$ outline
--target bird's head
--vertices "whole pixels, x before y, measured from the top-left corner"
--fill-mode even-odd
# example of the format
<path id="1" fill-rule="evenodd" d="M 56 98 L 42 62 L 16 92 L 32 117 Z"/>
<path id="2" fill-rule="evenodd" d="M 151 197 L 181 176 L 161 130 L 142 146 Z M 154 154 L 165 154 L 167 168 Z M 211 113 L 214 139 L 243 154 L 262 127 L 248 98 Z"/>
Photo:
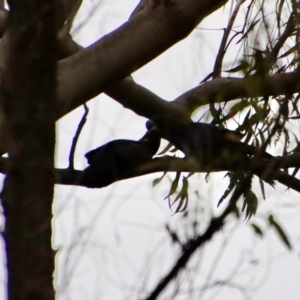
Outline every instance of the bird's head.
<path id="1" fill-rule="evenodd" d="M 156 155 L 154 154 L 158 151 L 160 144 L 160 140 L 161 138 L 160 133 L 157 128 L 153 126 L 153 127 L 146 128 L 149 130 L 145 133 L 145 134 L 139 141 L 139 143 L 141 143 L 145 146 L 151 151 L 152 155 Z"/>
<path id="2" fill-rule="evenodd" d="M 180 142 L 189 135 L 190 125 L 193 123 L 189 120 L 184 121 L 167 116 L 156 116 L 147 121 L 146 126 L 148 130 L 157 130 L 162 138 L 167 140 L 178 148 L 182 151 L 187 147 Z"/>

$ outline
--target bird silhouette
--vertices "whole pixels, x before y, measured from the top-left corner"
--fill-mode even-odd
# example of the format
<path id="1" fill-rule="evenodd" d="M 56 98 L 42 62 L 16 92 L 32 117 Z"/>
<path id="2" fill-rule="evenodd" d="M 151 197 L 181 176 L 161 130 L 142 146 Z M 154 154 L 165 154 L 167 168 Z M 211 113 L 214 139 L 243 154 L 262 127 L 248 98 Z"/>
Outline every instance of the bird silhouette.
<path id="1" fill-rule="evenodd" d="M 244 163 L 248 156 L 253 156 L 257 151 L 256 147 L 247 144 L 240 141 L 243 137 L 242 133 L 218 127 L 211 124 L 201 123 L 195 123 L 191 121 L 183 121 L 167 116 L 157 116 L 147 121 L 146 126 L 148 130 L 155 129 L 160 133 L 161 137 L 167 140 L 184 153 L 186 157 L 194 158 L 200 166 L 202 166 L 208 169 L 217 167 Z M 265 156 L 272 156 L 266 153 Z"/>
<path id="2" fill-rule="evenodd" d="M 160 135 L 156 128 L 152 128 L 146 132 L 146 133 L 139 141 L 120 139 L 111 141 L 85 154 L 89 165 L 83 172 L 81 179 L 81 184 L 87 187 L 96 188 L 107 186 L 117 180 L 125 178 L 126 174 L 130 174 L 134 169 L 143 164 L 150 161 L 157 151 L 160 144 Z"/>

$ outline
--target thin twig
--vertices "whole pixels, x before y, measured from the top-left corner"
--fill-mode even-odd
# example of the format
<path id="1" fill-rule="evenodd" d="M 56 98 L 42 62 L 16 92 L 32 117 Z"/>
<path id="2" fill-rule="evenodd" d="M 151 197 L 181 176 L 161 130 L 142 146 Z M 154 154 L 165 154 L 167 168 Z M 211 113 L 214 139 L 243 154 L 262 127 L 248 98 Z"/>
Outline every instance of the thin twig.
<path id="1" fill-rule="evenodd" d="M 219 49 L 215 62 L 213 73 L 213 78 L 220 76 L 222 65 L 223 59 L 226 51 L 228 38 L 233 26 L 235 20 L 239 10 L 241 6 L 245 0 L 242 0 L 238 1 L 234 10 L 231 16 L 227 26 L 225 30 L 224 29 L 224 33 Z"/>
<path id="2" fill-rule="evenodd" d="M 86 122 L 89 110 L 86 104 L 83 105 L 84 109 L 84 113 L 79 123 L 75 134 L 73 138 L 71 147 L 69 155 L 69 164 L 68 169 L 74 170 L 74 157 L 77 143 L 81 132 Z"/>
<path id="3" fill-rule="evenodd" d="M 295 29 L 296 24 L 295 17 L 294 13 L 292 12 L 287 22 L 286 21 L 286 26 L 284 31 L 278 39 L 276 43 L 271 51 L 265 58 L 266 64 L 267 62 L 266 67 L 269 69 L 271 69 L 274 63 L 275 63 L 278 56 L 278 54 L 280 50 L 283 46 L 287 39 L 291 37 L 292 34 Z"/>
<path id="4" fill-rule="evenodd" d="M 196 250 L 202 246 L 213 237 L 214 234 L 221 230 L 224 225 L 224 222 L 227 216 L 234 210 L 236 202 L 239 199 L 234 199 L 234 201 L 230 201 L 223 213 L 217 218 L 212 218 L 210 223 L 205 232 L 194 240 L 190 241 L 183 247 L 184 251 L 180 257 L 176 262 L 170 272 L 165 276 L 151 293 L 145 300 L 155 300 L 167 286 L 178 274 L 187 264 L 189 260 Z"/>

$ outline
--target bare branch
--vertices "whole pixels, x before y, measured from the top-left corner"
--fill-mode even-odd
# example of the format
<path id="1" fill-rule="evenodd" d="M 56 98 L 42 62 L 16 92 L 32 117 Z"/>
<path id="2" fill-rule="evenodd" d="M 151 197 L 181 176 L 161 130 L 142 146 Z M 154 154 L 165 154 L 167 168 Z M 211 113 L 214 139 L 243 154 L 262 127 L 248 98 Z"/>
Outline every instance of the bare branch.
<path id="1" fill-rule="evenodd" d="M 227 166 L 211 169 L 204 168 L 196 164 L 194 160 L 166 156 L 159 158 L 155 158 L 137 168 L 129 170 L 116 180 L 117 181 L 141 176 L 158 172 L 178 172 L 201 173 L 228 171 L 251 171 L 256 175 L 264 180 L 276 180 L 287 187 L 299 192 L 300 192 L 300 180 L 289 174 L 280 170 L 282 168 L 286 169 L 291 168 L 300 167 L 300 154 L 294 154 L 281 157 L 277 157 L 270 160 L 265 159 L 255 163 L 255 166 L 251 166 L 251 160 L 249 164 L 234 166 Z M 56 169 L 56 184 L 70 185 L 85 186 L 79 182 L 84 171 L 65 169 Z M 0 173 L 6 174 L 7 168 L 7 158 L 1 156 L 0 161 Z"/>
<path id="2" fill-rule="evenodd" d="M 204 245 L 208 241 L 212 238 L 215 233 L 222 229 L 224 222 L 228 215 L 230 215 L 233 210 L 238 199 L 235 201 L 229 202 L 229 203 L 224 211 L 220 216 L 216 218 L 212 218 L 209 225 L 203 234 L 197 237 L 196 239 L 188 241 L 183 247 L 183 252 L 180 257 L 176 261 L 176 262 L 168 274 L 163 278 L 146 299 L 147 300 L 155 300 L 173 279 L 177 276 L 180 271 L 185 268 L 189 260 L 196 250 Z"/>
<path id="3" fill-rule="evenodd" d="M 86 122 L 88 113 L 89 113 L 89 110 L 86 104 L 83 105 L 84 109 L 84 113 L 79 123 L 75 134 L 73 138 L 69 156 L 69 164 L 68 168 L 72 170 L 74 169 L 74 157 L 77 144 L 79 137 L 84 126 Z"/>
<path id="4" fill-rule="evenodd" d="M 274 46 L 270 53 L 266 56 L 264 60 L 266 61 L 265 68 L 270 69 L 276 61 L 280 50 L 283 46 L 286 41 L 291 35 L 295 28 L 296 24 L 295 17 L 293 13 L 292 12 L 288 20 L 284 31 L 278 39 L 276 44 Z"/>
<path id="5" fill-rule="evenodd" d="M 161 114 L 167 114 L 175 116 L 173 117 L 190 115 L 197 107 L 214 102 L 228 101 L 244 97 L 255 97 L 265 95 L 275 96 L 282 94 L 299 92 L 298 77 L 296 73 L 288 73 L 286 74 L 278 74 L 267 76 L 268 84 L 263 86 L 253 84 L 250 77 L 246 79 L 236 78 L 217 78 L 209 82 L 203 84 L 185 93 L 172 102 L 167 102 L 143 87 L 138 85 L 130 78 L 111 87 L 104 91 L 110 96 L 127 108 L 132 110 L 140 115 L 150 118 L 154 115 Z M 58 112 L 58 118 L 77 106 L 67 106 L 64 96 L 69 90 L 60 88 L 58 94 L 58 100 L 61 108 Z M 78 51 L 82 48 L 71 40 L 69 35 L 64 41 L 64 48 L 68 56 Z M 71 79 L 72 75 L 65 81 L 67 85 L 74 85 Z M 91 97 L 87 91 L 85 99 L 80 99 L 84 102 L 88 101 Z M 95 68 L 92 57 L 86 60 Z M 82 72 L 87 81 L 90 79 Z M 99 84 L 94 82 L 95 87 Z M 63 82 L 61 87 L 66 85 Z M 138 15 L 134 19 L 138 19 Z M 85 86 L 89 86 L 88 82 Z"/>
<path id="6" fill-rule="evenodd" d="M 181 119 L 188 117 L 188 113 L 183 105 L 179 102 L 169 102 L 161 98 L 149 90 L 142 86 L 135 83 L 131 77 L 128 77 L 118 83 L 107 90 L 104 90 L 106 94 L 121 104 L 125 107 L 133 111 L 137 114 L 145 117 L 150 118 L 156 115 L 169 115 Z"/>
<path id="7" fill-rule="evenodd" d="M 270 75 L 266 77 L 267 85 L 255 85 L 251 79 L 255 80 L 255 77 L 241 78 L 217 78 L 198 86 L 183 94 L 173 101 L 169 102 L 161 98 L 144 87 L 135 83 L 131 77 L 128 77 L 104 91 L 109 96 L 127 108 L 142 116 L 149 118 L 155 115 L 171 115 L 180 119 L 192 114 L 194 110 L 201 106 L 218 102 L 225 102 L 241 98 L 264 96 L 275 96 L 293 93 L 300 91 L 299 81 L 299 77 L 297 73 L 290 73 Z M 65 36 L 61 43 L 61 48 L 64 48 L 67 57 L 79 51 L 82 47 L 73 41 L 71 36 Z"/>
<path id="8" fill-rule="evenodd" d="M 255 76 L 251 76 L 244 78 L 216 78 L 197 87 L 185 93 L 173 101 L 178 102 L 191 114 L 198 107 L 212 103 L 216 103 L 227 102 L 235 99 L 251 97 L 268 96 L 275 96 L 295 93 L 300 91 L 299 76 L 296 72 L 289 72 L 291 73 L 269 75 L 265 77 L 266 84 L 264 85 L 257 84 L 257 79 Z"/>
<path id="9" fill-rule="evenodd" d="M 293 73 L 279 74 L 268 76 L 268 84 L 264 86 L 258 85 L 260 89 L 254 87 L 253 82 L 247 79 L 233 78 L 219 78 L 206 83 L 199 86 L 182 95 L 172 102 L 167 102 L 162 99 L 148 90 L 136 84 L 132 79 L 128 78 L 123 82 L 111 87 L 105 91 L 108 95 L 126 107 L 134 111 L 138 114 L 149 118 L 154 115 L 159 114 L 167 114 L 175 116 L 186 116 L 191 114 L 197 107 L 214 102 L 228 101 L 243 97 L 249 97 L 267 95 L 278 95 L 299 91 L 297 74 Z M 72 79 L 74 77 L 70 74 L 67 79 L 60 78 L 61 87 L 58 92 L 58 103 L 61 108 L 58 112 L 58 118 L 62 116 L 77 106 L 74 102 L 68 106 L 68 101 L 74 101 L 65 94 L 76 85 Z M 69 56 L 79 51 L 82 47 L 75 43 L 70 36 L 66 36 L 61 44 L 64 48 L 64 53 L 63 57 Z M 89 88 L 90 84 L 86 81 L 87 91 L 80 100 L 80 104 L 87 101 L 91 98 L 90 91 L 94 90 Z M 85 60 L 90 62 L 91 68 L 96 72 L 94 62 L 98 59 L 91 54 L 91 57 Z M 96 77 L 93 85 L 101 93 L 101 79 L 96 83 Z M 80 72 L 84 78 L 89 81 L 91 77 L 85 75 L 87 72 Z M 284 32 L 290 32 L 292 25 Z M 89 49 L 80 52 L 86 52 L 93 51 Z M 98 69 L 102 67 L 97 67 L 97 73 L 101 73 Z M 132 19 L 138 19 L 138 14 Z M 287 36 L 284 33 L 282 37 Z M 169 18 L 166 14 L 164 17 Z M 78 52 L 79 56 L 84 60 Z M 80 97 L 79 93 L 76 97 Z M 148 42 L 143 44 L 148 45 Z M 121 51 L 122 56 L 124 51 Z M 147 17 L 151 20 L 151 17 Z M 118 35 L 116 31 L 115 35 Z"/>
<path id="10" fill-rule="evenodd" d="M 245 0 L 241 1 L 238 1 L 232 14 L 230 18 L 227 26 L 225 30 L 224 31 L 223 37 L 220 45 L 218 53 L 216 57 L 215 63 L 213 71 L 213 78 L 220 76 L 222 68 L 222 64 L 224 56 L 226 51 L 228 38 L 232 29 L 235 20 L 237 16 L 239 10 L 241 6 L 245 1 Z"/>
<path id="11" fill-rule="evenodd" d="M 172 8 L 167 10 L 164 6 L 151 7 L 147 7 L 118 29 L 104 37 L 94 44 L 72 56 L 59 62 L 58 67 L 58 89 L 57 87 L 60 117 L 102 92 L 109 87 L 127 76 L 160 54 L 180 40 L 186 37 L 199 22 L 213 11 L 220 7 L 228 1 L 223 0 L 205 1 L 190 0 L 182 2 L 183 1 L 174 1 Z"/>

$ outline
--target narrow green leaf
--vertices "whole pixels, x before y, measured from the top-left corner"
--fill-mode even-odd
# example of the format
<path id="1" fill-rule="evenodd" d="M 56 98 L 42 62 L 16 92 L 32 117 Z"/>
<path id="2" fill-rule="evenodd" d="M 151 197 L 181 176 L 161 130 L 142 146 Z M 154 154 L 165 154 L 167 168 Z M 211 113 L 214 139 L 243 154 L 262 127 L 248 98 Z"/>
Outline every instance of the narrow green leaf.
<path id="1" fill-rule="evenodd" d="M 182 191 L 187 194 L 188 192 L 188 187 L 189 185 L 187 177 L 183 177 L 183 184 Z"/>
<path id="2" fill-rule="evenodd" d="M 178 185 L 179 180 L 180 178 L 180 174 L 182 173 L 178 172 L 177 171 L 175 179 L 172 182 L 169 193 L 164 199 L 168 198 L 176 192 Z"/>
<path id="3" fill-rule="evenodd" d="M 153 180 L 152 183 L 152 187 L 154 187 L 160 183 L 163 178 L 164 178 L 167 173 L 165 171 L 162 176 Z"/>
<path id="4" fill-rule="evenodd" d="M 187 177 L 183 177 L 183 183 L 181 191 L 179 192 L 174 201 L 172 204 L 172 205 L 179 200 L 179 203 L 175 211 L 175 214 L 179 212 L 181 212 L 185 211 L 188 205 L 188 181 Z"/>
<path id="5" fill-rule="evenodd" d="M 263 180 L 259 178 L 259 182 L 262 194 L 264 201 L 266 198 L 264 184 Z"/>
<path id="6" fill-rule="evenodd" d="M 255 215 L 258 205 L 258 200 L 255 194 L 252 190 L 248 190 L 244 195 L 244 200 L 242 210 L 243 213 L 245 209 L 245 220 L 247 220 L 247 221 L 254 215 Z"/>
<path id="7" fill-rule="evenodd" d="M 269 221 L 270 226 L 271 226 L 275 229 L 282 241 L 287 247 L 290 250 L 292 250 L 292 247 L 288 238 L 284 230 L 283 229 L 274 218 L 272 214 L 270 214 L 268 219 Z"/>
<path id="8" fill-rule="evenodd" d="M 263 237 L 263 232 L 259 226 L 253 223 L 252 222 L 251 226 L 256 234 L 261 237 Z"/>
<path id="9" fill-rule="evenodd" d="M 247 101 L 243 100 L 235 104 L 230 108 L 230 112 L 233 113 L 237 113 L 242 111 L 251 104 Z"/>
<path id="10" fill-rule="evenodd" d="M 237 178 L 235 173 L 229 173 L 229 172 L 225 175 L 230 177 L 230 181 L 228 186 L 227 189 L 226 189 L 221 197 L 218 202 L 217 207 L 219 207 L 219 206 L 228 196 L 235 187 L 237 183 Z"/>

